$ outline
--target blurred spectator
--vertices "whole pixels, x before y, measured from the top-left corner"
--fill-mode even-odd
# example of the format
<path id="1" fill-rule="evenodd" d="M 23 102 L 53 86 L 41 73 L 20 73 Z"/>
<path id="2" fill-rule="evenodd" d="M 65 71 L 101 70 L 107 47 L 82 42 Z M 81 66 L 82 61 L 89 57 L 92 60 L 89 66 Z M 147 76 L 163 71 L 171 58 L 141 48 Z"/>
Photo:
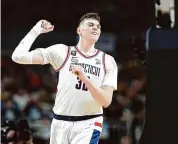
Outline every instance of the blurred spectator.
<path id="1" fill-rule="evenodd" d="M 113 99 L 112 100 L 112 104 L 106 109 L 104 109 L 104 113 L 106 117 L 108 117 L 112 119 L 114 118 L 115 119 L 119 119 L 122 115 L 123 106 L 119 103 L 118 104 L 117 98 L 118 96 L 116 95 L 119 95 L 118 92 L 114 92 Z"/>
<path id="2" fill-rule="evenodd" d="M 120 144 L 132 144 L 132 142 L 131 137 L 127 136 L 123 137 L 122 138 Z"/>
<path id="3" fill-rule="evenodd" d="M 25 89 L 21 88 L 19 88 L 16 94 L 13 95 L 13 99 L 18 105 L 21 111 L 23 111 L 30 99 L 28 94 L 27 93 Z"/>
<path id="4" fill-rule="evenodd" d="M 41 80 L 38 74 L 34 72 L 36 71 L 32 70 L 34 69 L 26 68 L 25 71 L 27 75 L 29 83 L 28 88 L 31 92 L 32 89 L 32 91 L 37 89 L 41 87 L 42 86 L 41 83 L 42 85 L 41 81 Z"/>
<path id="5" fill-rule="evenodd" d="M 131 83 L 126 92 L 126 95 L 131 98 L 136 97 L 138 93 L 143 87 L 145 83 L 145 79 L 143 78 L 141 79 L 135 79 L 131 81 Z"/>
<path id="6" fill-rule="evenodd" d="M 29 102 L 25 108 L 24 110 L 24 114 L 30 121 L 34 121 L 42 119 L 43 113 L 41 112 L 43 112 L 38 99 L 37 100 L 33 100 L 29 101 Z"/>
<path id="7" fill-rule="evenodd" d="M 11 95 L 10 95 L 3 101 L 2 101 L 1 105 L 1 109 L 2 121 L 5 122 L 7 120 L 12 120 L 10 121 L 16 120 L 22 116 L 22 114 L 18 106 L 13 100 Z"/>

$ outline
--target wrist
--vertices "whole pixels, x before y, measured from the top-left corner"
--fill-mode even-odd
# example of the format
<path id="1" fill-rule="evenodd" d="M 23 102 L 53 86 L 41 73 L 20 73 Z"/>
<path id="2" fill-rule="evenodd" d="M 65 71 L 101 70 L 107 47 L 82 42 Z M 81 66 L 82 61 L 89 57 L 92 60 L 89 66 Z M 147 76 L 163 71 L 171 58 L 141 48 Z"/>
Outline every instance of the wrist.
<path id="1" fill-rule="evenodd" d="M 85 74 L 82 81 L 86 84 L 87 84 L 91 81 L 90 80 Z"/>
<path id="2" fill-rule="evenodd" d="M 31 30 L 30 33 L 35 37 L 39 36 L 41 34 L 41 30 L 38 28 L 34 26 Z"/>
<path id="3" fill-rule="evenodd" d="M 35 35 L 38 35 L 42 33 L 42 26 L 41 28 L 42 22 L 40 21 L 32 28 L 32 32 L 35 33 L 37 34 Z"/>
<path id="4" fill-rule="evenodd" d="M 29 33 L 30 33 L 31 36 L 35 38 L 37 38 L 38 37 L 40 33 L 36 32 L 37 31 L 33 28 L 32 28 Z"/>

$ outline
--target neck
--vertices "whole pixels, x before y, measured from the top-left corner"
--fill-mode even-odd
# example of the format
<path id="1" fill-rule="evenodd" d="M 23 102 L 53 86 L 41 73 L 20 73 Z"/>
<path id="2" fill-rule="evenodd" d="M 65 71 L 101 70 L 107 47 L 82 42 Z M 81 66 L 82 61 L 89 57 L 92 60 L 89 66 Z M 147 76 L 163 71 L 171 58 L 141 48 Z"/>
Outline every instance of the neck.
<path id="1" fill-rule="evenodd" d="M 94 46 L 95 44 L 95 42 L 87 42 L 86 40 L 80 39 L 77 45 L 77 48 L 82 51 L 85 52 L 91 52 L 95 50 Z"/>

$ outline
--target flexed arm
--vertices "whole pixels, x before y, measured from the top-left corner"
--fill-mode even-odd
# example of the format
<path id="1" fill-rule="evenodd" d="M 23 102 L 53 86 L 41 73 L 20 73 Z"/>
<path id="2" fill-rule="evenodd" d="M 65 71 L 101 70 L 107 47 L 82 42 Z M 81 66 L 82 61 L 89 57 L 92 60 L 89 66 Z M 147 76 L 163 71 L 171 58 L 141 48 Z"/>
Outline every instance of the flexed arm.
<path id="1" fill-rule="evenodd" d="M 92 80 L 87 77 L 84 71 L 82 66 L 74 65 L 72 68 L 72 73 L 78 77 L 84 82 L 88 89 L 92 97 L 105 108 L 107 108 L 111 103 L 114 89 L 115 90 L 117 90 L 117 78 L 118 70 L 117 65 L 113 57 L 107 55 L 106 60 L 107 58 L 106 73 L 102 84 L 103 85 L 99 87 L 99 86 L 92 82 Z"/>
<path id="2" fill-rule="evenodd" d="M 31 46 L 35 40 L 39 35 L 43 33 L 47 33 L 51 31 L 53 31 L 54 27 L 51 23 L 45 20 L 40 20 L 30 31 L 21 41 L 14 51 L 12 55 L 12 60 L 17 63 L 22 64 L 42 64 L 44 60 L 42 55 L 40 51 L 38 50 L 29 51 L 31 47 Z"/>

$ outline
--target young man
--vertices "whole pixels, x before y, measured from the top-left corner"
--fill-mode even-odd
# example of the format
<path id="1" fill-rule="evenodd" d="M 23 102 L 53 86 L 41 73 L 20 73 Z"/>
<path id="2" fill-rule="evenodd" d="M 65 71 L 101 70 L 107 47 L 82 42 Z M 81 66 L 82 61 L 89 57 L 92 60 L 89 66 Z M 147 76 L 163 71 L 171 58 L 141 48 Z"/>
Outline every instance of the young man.
<path id="1" fill-rule="evenodd" d="M 54 114 L 54 118 L 51 125 L 51 135 L 50 144 L 98 144 L 99 139 L 102 128 L 102 123 L 103 119 L 102 114 L 103 112 L 102 107 L 107 108 L 110 104 L 112 99 L 113 91 L 117 89 L 117 66 L 115 60 L 109 55 L 94 48 L 94 46 L 98 39 L 101 33 L 100 18 L 97 13 L 88 13 L 81 17 L 77 30 L 77 34 L 79 35 L 79 43 L 75 46 L 67 46 L 63 44 L 59 44 L 51 46 L 45 49 L 41 48 L 29 52 L 30 47 L 39 34 L 49 32 L 53 30 L 54 26 L 50 24 L 50 22 L 43 20 L 39 21 L 25 37 L 16 48 L 12 56 L 12 60 L 21 64 L 46 64 L 50 63 L 58 73 L 58 77 L 59 79 L 57 87 L 58 90 L 56 95 L 55 104 L 53 110 Z"/>

